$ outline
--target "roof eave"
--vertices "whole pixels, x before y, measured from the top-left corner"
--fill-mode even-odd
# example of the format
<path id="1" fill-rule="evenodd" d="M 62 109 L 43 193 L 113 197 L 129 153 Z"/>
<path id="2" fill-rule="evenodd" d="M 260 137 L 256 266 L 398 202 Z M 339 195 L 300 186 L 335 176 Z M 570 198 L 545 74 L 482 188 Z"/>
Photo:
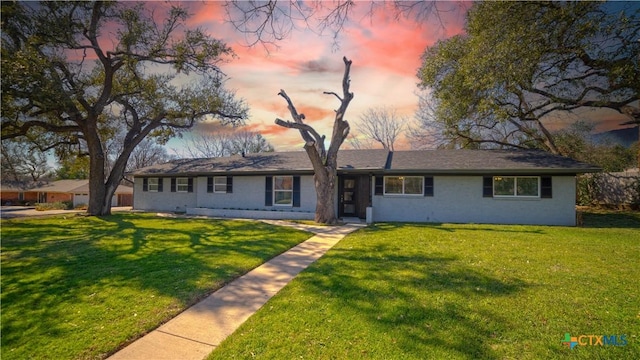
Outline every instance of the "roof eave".
<path id="1" fill-rule="evenodd" d="M 567 175 L 572 175 L 584 173 L 593 173 L 603 171 L 599 168 L 552 168 L 530 169 L 517 169 L 512 169 L 394 169 L 386 170 L 382 173 L 389 174 L 408 174 L 412 173 L 419 174 L 448 175 L 482 175 L 486 174 L 507 175 L 535 175 L 533 174 L 548 175 L 558 174 Z"/>

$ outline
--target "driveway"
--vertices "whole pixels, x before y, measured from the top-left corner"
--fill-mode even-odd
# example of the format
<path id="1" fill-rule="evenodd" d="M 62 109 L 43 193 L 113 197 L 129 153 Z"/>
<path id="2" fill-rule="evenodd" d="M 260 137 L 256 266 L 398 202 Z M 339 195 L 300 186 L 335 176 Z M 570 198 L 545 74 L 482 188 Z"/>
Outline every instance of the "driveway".
<path id="1" fill-rule="evenodd" d="M 86 212 L 83 210 L 56 210 L 36 211 L 34 207 L 20 206 L 2 206 L 0 209 L 0 218 L 4 219 L 27 218 L 48 216 L 66 214 L 74 214 Z M 123 211 L 130 211 L 132 207 L 112 207 L 112 212 Z"/>

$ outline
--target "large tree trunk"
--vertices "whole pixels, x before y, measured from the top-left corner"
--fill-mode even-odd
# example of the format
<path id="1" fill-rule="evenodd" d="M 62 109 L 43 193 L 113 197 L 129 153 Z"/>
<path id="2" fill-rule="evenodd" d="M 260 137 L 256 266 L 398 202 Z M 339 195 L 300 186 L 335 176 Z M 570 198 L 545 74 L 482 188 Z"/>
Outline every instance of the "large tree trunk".
<path id="1" fill-rule="evenodd" d="M 89 208 L 87 212 L 90 215 L 111 215 L 112 198 L 124 176 L 126 165 L 131 154 L 140 141 L 148 134 L 152 127 L 149 127 L 136 135 L 134 131 L 130 131 L 125 138 L 122 151 L 116 160 L 106 181 L 102 180 L 105 178 L 104 169 L 104 156 L 92 156 L 91 160 L 90 185 L 90 195 Z M 96 172 L 100 177 L 94 176 L 93 161 L 95 157 Z M 99 150 L 102 154 L 102 146 L 98 143 L 101 146 L 94 146 L 94 152 Z M 98 195 L 94 196 L 94 191 Z"/>
<path id="2" fill-rule="evenodd" d="M 102 144 L 96 128 L 95 129 L 95 122 L 91 122 L 94 124 L 92 127 L 87 126 L 84 132 L 90 158 L 89 163 L 89 202 L 87 212 L 88 215 L 106 215 L 110 214 L 110 207 L 105 213 L 105 203 L 106 189 L 104 180 L 105 164 L 105 156 Z"/>
<path id="3" fill-rule="evenodd" d="M 329 167 L 325 167 L 324 169 L 315 173 L 314 178 L 317 199 L 315 217 L 315 221 L 319 223 L 328 224 L 332 225 L 337 223 L 337 218 L 335 206 L 335 199 L 336 179 L 337 173 L 334 169 L 333 172 Z"/>

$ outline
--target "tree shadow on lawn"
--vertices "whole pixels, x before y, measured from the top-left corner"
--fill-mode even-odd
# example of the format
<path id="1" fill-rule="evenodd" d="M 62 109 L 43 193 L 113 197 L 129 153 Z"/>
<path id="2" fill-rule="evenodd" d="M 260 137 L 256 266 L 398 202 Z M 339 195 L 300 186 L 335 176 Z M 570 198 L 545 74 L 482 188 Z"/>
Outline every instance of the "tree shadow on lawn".
<path id="1" fill-rule="evenodd" d="M 69 353 L 57 353 L 50 348 L 39 348 L 48 342 L 59 342 L 54 347 L 60 351 L 68 341 L 87 341 L 86 349 L 104 342 L 101 337 L 122 341 L 107 329 L 103 335 L 97 330 L 93 339 L 69 339 L 78 326 L 100 328 L 100 323 L 117 332 L 117 321 L 124 321 L 127 327 L 136 326 L 142 331 L 148 331 L 158 325 L 158 321 L 166 321 L 182 309 L 195 303 L 252 268 L 295 245 L 290 238 L 274 236 L 283 233 L 272 226 L 262 223 L 200 220 L 203 224 L 183 227 L 176 224 L 185 219 L 145 219 L 145 225 L 136 225 L 124 214 L 91 220 L 91 225 L 74 232 L 61 225 L 31 221 L 11 223 L 10 227 L 17 227 L 19 236 L 3 235 L 2 248 L 2 354 L 10 358 L 10 349 L 23 347 L 34 357 L 69 357 Z M 129 303 L 132 314 L 136 306 L 151 300 L 135 298 L 140 290 L 169 300 L 173 304 L 154 313 L 155 322 L 142 316 L 131 320 L 131 314 L 113 314 L 114 303 Z M 95 357 L 95 352 L 72 356 Z M 78 310 L 90 312 L 76 315 L 69 312 Z M 42 343 L 34 343 L 34 339 L 39 337 Z M 105 351 L 113 350 L 117 343 Z M 130 337 L 135 334 L 123 334 Z"/>
<path id="2" fill-rule="evenodd" d="M 372 331 L 371 338 L 381 338 L 373 342 L 382 342 L 389 336 L 393 337 L 393 351 L 399 357 L 428 358 L 448 356 L 489 359 L 499 358 L 492 347 L 502 335 L 510 329 L 510 320 L 501 315 L 500 310 L 485 305 L 495 298 L 513 295 L 531 286 L 517 278 L 499 279 L 472 268 L 453 256 L 431 256 L 427 254 L 414 254 L 407 256 L 400 254 L 391 254 L 379 246 L 369 252 L 358 249 L 333 249 L 328 259 L 321 261 L 304 273 L 309 292 L 321 294 L 332 302 L 336 302 L 343 311 L 353 313 L 353 318 L 362 319 Z"/>
<path id="3" fill-rule="evenodd" d="M 411 223 L 389 222 L 387 223 L 377 223 L 367 228 L 368 230 L 383 231 L 393 231 L 399 228 L 409 227 L 414 228 L 422 228 L 433 229 L 447 232 L 466 231 L 480 231 L 504 233 L 518 233 L 541 234 L 546 233 L 542 227 L 532 228 L 536 225 L 510 225 L 488 224 L 468 224 L 446 223 Z"/>
<path id="4" fill-rule="evenodd" d="M 640 212 L 620 212 L 608 211 L 604 212 L 592 211 L 583 211 L 582 214 L 583 227 L 588 228 L 640 228 Z"/>

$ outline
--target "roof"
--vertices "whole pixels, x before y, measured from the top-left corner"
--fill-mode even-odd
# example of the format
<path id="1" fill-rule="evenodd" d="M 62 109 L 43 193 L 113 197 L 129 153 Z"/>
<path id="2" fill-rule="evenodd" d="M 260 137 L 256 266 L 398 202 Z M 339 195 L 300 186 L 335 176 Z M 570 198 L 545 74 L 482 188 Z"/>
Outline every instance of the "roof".
<path id="1" fill-rule="evenodd" d="M 535 173 L 562 173 L 571 174 L 601 171 L 597 167 L 576 161 L 572 159 L 535 150 L 446 150 L 389 151 L 385 150 L 341 150 L 338 154 L 338 172 L 404 173 L 455 174 L 506 173 L 514 174 Z M 229 157 L 174 160 L 166 163 L 142 168 L 129 173 L 134 176 L 191 176 L 225 174 L 238 174 L 247 175 L 263 173 L 313 173 L 311 163 L 305 151 L 294 151 L 292 152 L 280 152 L 239 155 Z"/>
<path id="2" fill-rule="evenodd" d="M 391 154 L 389 172 L 419 172 L 461 174 L 499 173 L 501 172 L 513 174 L 528 173 L 583 173 L 601 171 L 598 167 L 561 156 L 538 150 L 494 150 L 442 149 L 440 150 L 405 151 L 396 151 Z"/>
<path id="3" fill-rule="evenodd" d="M 42 186 L 27 190 L 32 192 L 65 193 L 89 193 L 89 180 L 83 179 L 85 180 L 58 180 Z M 132 194 L 134 190 L 130 187 L 120 185 L 116 190 L 115 194 Z"/>
<path id="4" fill-rule="evenodd" d="M 163 175 L 167 176 L 188 175 L 194 176 L 221 173 L 240 173 L 244 174 L 261 173 L 313 173 L 312 165 L 305 151 L 293 151 L 291 152 L 277 152 L 240 155 L 236 155 L 228 157 L 188 159 L 175 160 L 162 164 L 146 167 L 132 171 L 130 174 L 135 176 L 150 175 Z M 341 150 L 338 154 L 338 169 L 363 171 L 376 170 L 383 170 L 389 153 L 387 150 Z"/>

